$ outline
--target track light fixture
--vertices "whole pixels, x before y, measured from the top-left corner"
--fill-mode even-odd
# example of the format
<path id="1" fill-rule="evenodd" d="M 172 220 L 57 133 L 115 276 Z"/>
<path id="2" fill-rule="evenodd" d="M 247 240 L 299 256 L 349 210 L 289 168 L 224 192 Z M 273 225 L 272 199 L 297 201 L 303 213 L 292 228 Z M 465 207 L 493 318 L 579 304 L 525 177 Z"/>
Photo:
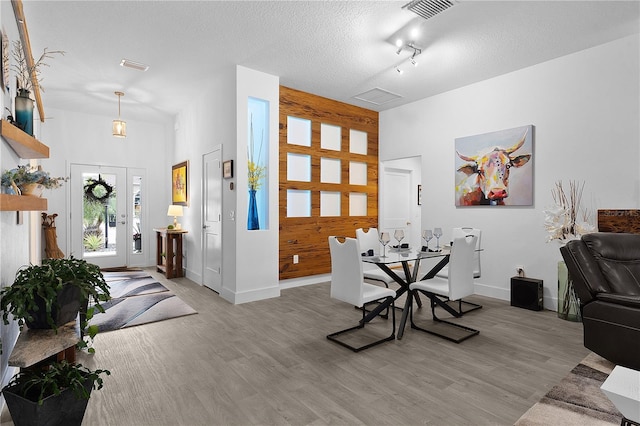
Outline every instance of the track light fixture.
<path id="1" fill-rule="evenodd" d="M 415 58 L 416 54 L 416 52 L 414 52 L 410 59 L 410 63 L 414 66 L 417 66 L 418 64 Z"/>
<path id="2" fill-rule="evenodd" d="M 396 54 L 398 55 L 405 49 L 412 51 L 412 54 L 409 59 L 410 63 L 414 66 L 419 65 L 415 57 L 422 53 L 422 49 L 415 46 L 413 41 L 406 44 L 406 46 L 399 38 L 396 42 L 397 49 Z M 400 68 L 396 67 L 396 71 Z"/>

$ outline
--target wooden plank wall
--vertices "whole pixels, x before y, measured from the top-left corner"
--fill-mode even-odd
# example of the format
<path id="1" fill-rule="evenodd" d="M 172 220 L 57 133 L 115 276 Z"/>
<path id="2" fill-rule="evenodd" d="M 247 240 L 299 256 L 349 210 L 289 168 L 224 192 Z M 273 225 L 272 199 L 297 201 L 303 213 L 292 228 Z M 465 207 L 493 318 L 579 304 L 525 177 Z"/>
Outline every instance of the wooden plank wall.
<path id="1" fill-rule="evenodd" d="M 602 209 L 598 211 L 598 232 L 631 233 L 640 234 L 640 210 L 632 209 Z"/>
<path id="2" fill-rule="evenodd" d="M 377 227 L 378 219 L 378 113 L 373 111 L 285 87 L 280 85 L 280 98 L 279 137 L 280 141 L 279 160 L 280 173 L 279 180 L 279 279 L 296 278 L 330 272 L 330 257 L 328 243 L 328 236 L 335 235 L 355 237 L 355 228 Z M 287 181 L 287 153 L 305 154 L 311 156 L 311 182 Z M 287 144 L 287 116 L 310 120 L 312 132 L 310 147 Z M 287 217 L 287 193 L 289 189 L 311 191 L 311 217 Z M 320 217 L 320 191 L 330 191 L 341 192 L 341 217 Z M 321 123 L 333 125 L 341 127 L 342 151 L 323 150 L 320 145 L 320 133 Z M 341 184 L 320 183 L 320 161 L 321 157 L 337 158 L 341 160 Z M 367 156 L 349 153 L 349 129 L 367 132 Z M 349 216 L 349 192 L 367 192 L 367 216 Z M 349 185 L 349 161 L 367 162 L 367 185 Z M 293 255 L 299 255 L 299 264 L 293 264 Z"/>

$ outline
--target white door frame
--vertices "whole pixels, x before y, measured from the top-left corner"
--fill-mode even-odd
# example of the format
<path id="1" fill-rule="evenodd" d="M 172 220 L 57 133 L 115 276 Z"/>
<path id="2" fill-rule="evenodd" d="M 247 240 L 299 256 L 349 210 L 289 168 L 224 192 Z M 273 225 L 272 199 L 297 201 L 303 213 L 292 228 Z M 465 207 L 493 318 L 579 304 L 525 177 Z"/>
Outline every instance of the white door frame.
<path id="1" fill-rule="evenodd" d="M 379 188 L 379 215 L 378 228 L 382 230 L 387 219 L 386 212 L 389 210 L 386 203 L 390 198 L 385 196 L 385 181 L 387 173 L 407 173 L 410 177 L 407 190 L 409 194 L 410 199 L 408 224 L 404 224 L 408 230 L 405 234 L 405 239 L 401 242 L 409 243 L 411 247 L 421 247 L 421 233 L 422 211 L 421 206 L 417 204 L 418 192 L 418 187 L 421 183 L 421 156 L 412 157 L 382 161 L 380 164 L 379 177 L 380 175 Z M 393 234 L 393 229 L 384 229 L 390 232 L 391 240 L 391 244 L 396 244 Z"/>
<path id="2" fill-rule="evenodd" d="M 152 235 L 149 225 L 149 203 L 146 176 L 146 169 L 80 163 L 70 163 L 69 168 L 69 176 L 73 176 L 74 168 L 76 173 L 80 170 L 104 170 L 117 169 L 120 173 L 124 172 L 124 177 L 122 185 L 127 187 L 125 191 L 120 190 L 116 193 L 122 197 L 118 199 L 117 225 L 118 233 L 121 234 L 119 241 L 122 245 L 122 258 L 119 254 L 117 261 L 102 261 L 97 258 L 89 258 L 101 267 L 132 266 L 146 266 L 148 263 L 151 241 L 155 241 L 155 235 Z M 71 181 L 69 195 L 67 200 L 68 220 L 67 246 L 70 253 L 76 257 L 81 258 L 83 253 L 82 246 L 78 251 L 78 244 L 83 244 L 75 239 L 79 231 L 74 229 L 75 224 L 73 220 L 75 216 L 79 215 L 82 221 L 82 209 L 73 203 L 74 191 L 82 190 L 77 186 L 82 185 L 81 178 L 77 181 Z M 133 242 L 132 237 L 133 231 L 129 232 L 126 230 L 132 230 L 132 215 L 134 206 L 132 184 L 134 176 L 141 176 L 142 209 L 141 216 L 142 230 L 142 253 L 133 253 Z"/>

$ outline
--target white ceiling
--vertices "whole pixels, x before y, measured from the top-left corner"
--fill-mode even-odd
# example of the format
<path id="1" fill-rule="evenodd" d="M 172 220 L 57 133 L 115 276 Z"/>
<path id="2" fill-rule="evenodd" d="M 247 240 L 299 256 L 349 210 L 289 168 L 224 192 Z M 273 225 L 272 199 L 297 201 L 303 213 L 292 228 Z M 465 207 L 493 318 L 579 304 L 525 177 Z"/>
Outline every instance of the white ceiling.
<path id="1" fill-rule="evenodd" d="M 211 75 L 237 64 L 278 76 L 282 85 L 379 111 L 394 107 L 640 32 L 640 2 L 634 1 L 458 1 L 453 7 L 427 20 L 401 7 L 410 1 L 42 1 L 22 0 L 35 58 L 45 49 L 66 51 L 66 55 L 48 61 L 50 66 L 42 69 L 43 103 L 47 119 L 47 108 L 67 109 L 115 116 L 117 112 L 116 90 L 125 92 L 122 102 L 122 119 L 164 120 L 178 112 L 205 88 Z M 409 50 L 396 55 L 395 38 L 417 26 L 421 35 L 413 41 L 422 49 L 418 68 L 408 64 Z M 357 100 L 354 96 L 377 87 L 401 95 L 399 99 L 380 105 Z M 150 65 L 146 73 L 118 66 L 123 57 Z M 397 65 L 405 71 L 401 76 L 394 69 Z"/>

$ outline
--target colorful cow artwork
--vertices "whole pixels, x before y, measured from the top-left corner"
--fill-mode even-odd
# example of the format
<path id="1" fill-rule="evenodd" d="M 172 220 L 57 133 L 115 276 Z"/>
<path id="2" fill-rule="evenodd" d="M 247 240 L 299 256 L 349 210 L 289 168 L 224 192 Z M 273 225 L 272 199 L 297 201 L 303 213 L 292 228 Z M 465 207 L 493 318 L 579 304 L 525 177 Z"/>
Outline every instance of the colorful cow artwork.
<path id="1" fill-rule="evenodd" d="M 533 177 L 531 160 L 533 128 L 531 125 L 502 131 L 456 139 L 456 184 L 455 188 L 456 206 L 501 205 L 533 205 Z"/>

